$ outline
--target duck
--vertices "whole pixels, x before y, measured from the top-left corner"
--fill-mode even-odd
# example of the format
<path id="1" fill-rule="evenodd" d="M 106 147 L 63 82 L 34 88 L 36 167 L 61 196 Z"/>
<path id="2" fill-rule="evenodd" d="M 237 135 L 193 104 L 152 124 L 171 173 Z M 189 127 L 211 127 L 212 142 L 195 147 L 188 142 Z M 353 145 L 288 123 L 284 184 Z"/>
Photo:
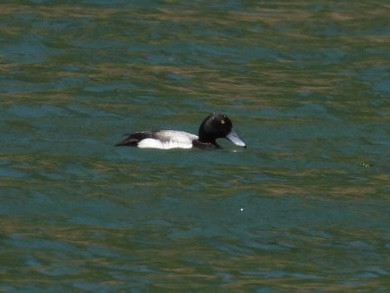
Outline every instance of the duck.
<path id="1" fill-rule="evenodd" d="M 212 113 L 203 120 L 199 128 L 198 135 L 178 130 L 165 130 L 143 131 L 137 132 L 130 134 L 126 134 L 127 138 L 126 138 L 114 146 L 128 146 L 140 148 L 169 149 L 184 149 L 199 148 L 203 149 L 208 148 L 220 148 L 216 140 L 220 138 L 224 138 L 230 141 L 235 145 L 246 148 L 246 144 L 237 134 L 233 129 L 233 122 L 226 114 Z"/>

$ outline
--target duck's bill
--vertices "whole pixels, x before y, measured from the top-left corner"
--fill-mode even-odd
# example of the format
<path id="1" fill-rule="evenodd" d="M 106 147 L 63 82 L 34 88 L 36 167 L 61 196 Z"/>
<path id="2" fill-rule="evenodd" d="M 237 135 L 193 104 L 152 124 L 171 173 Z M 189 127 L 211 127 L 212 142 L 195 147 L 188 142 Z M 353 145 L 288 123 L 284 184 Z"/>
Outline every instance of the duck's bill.
<path id="1" fill-rule="evenodd" d="M 243 147 L 245 148 L 246 146 L 245 142 L 232 130 L 232 131 L 225 137 L 233 143 L 238 146 Z"/>

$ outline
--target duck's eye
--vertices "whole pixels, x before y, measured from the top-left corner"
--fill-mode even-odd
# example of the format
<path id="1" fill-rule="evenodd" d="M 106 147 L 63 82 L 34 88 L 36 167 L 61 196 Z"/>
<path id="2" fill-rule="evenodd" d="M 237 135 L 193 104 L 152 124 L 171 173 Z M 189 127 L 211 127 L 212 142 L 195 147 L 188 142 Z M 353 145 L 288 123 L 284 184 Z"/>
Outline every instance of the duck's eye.
<path id="1" fill-rule="evenodd" d="M 223 125 L 224 123 L 225 125 L 225 120 L 222 119 L 220 123 Z"/>

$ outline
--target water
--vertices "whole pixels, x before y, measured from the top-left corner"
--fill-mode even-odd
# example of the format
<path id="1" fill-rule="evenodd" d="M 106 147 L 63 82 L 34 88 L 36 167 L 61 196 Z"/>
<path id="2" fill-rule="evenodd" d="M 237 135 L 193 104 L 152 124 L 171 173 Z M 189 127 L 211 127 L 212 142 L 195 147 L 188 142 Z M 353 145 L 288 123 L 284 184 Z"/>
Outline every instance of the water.
<path id="1" fill-rule="evenodd" d="M 72 3 L 43 1 L 11 1 L 0 4 L 0 117 L 1 135 L 0 177 L 1 217 L 0 292 L 65 292 L 192 291 L 325 292 L 332 291 L 387 292 L 390 287 L 389 247 L 390 107 L 388 5 L 381 1 L 136 1 L 80 1 Z M 185 150 L 160 151 L 113 147 L 126 132 L 159 128 L 175 129 L 196 132 L 201 121 L 212 111 L 228 113 L 234 121 L 235 129 L 249 146 L 243 151 L 223 141 L 224 149 L 215 151 Z"/>

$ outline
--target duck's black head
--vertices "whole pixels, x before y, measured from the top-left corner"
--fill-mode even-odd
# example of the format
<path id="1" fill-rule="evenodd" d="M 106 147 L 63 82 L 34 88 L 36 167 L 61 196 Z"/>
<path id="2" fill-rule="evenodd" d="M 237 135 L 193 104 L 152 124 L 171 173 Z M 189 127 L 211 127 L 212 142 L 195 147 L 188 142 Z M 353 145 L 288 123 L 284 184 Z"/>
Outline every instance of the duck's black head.
<path id="1" fill-rule="evenodd" d="M 246 147 L 246 145 L 238 136 L 234 131 L 232 125 L 232 121 L 228 116 L 221 114 L 214 113 L 205 118 L 205 119 L 201 124 L 199 130 L 199 142 L 204 143 L 210 143 L 217 146 L 216 139 L 221 138 L 226 138 L 235 144 L 242 147 Z"/>

